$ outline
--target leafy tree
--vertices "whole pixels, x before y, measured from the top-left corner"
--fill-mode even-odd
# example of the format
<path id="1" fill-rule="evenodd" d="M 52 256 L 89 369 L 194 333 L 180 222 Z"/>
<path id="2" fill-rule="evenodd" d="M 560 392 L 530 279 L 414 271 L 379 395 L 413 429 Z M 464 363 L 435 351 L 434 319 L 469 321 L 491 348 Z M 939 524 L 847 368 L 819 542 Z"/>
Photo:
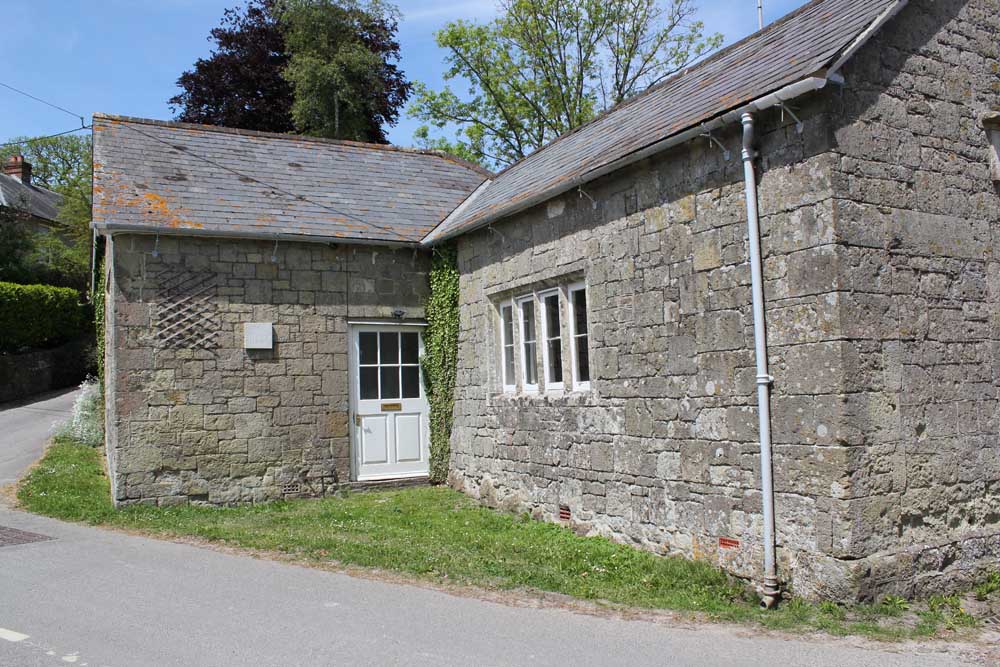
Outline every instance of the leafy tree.
<path id="1" fill-rule="evenodd" d="M 226 10 L 221 26 L 209 33 L 216 46 L 209 58 L 199 59 L 192 70 L 183 73 L 177 82 L 182 91 L 168 101 L 181 121 L 278 132 L 296 132 L 318 136 L 385 143 L 384 126 L 394 124 L 412 89 L 399 67 L 399 45 L 396 39 L 399 12 L 392 6 L 376 0 L 366 4 L 355 0 L 249 0 L 245 7 Z"/>
<path id="2" fill-rule="evenodd" d="M 28 258 L 34 246 L 33 237 L 27 222 L 27 215 L 11 207 L 0 207 L 0 282 L 22 282 L 29 274 L 29 263 Z"/>
<path id="3" fill-rule="evenodd" d="M 57 234 L 41 232 L 36 229 L 25 212 L 10 206 L 0 207 L 0 281 L 27 284 L 43 284 L 84 289 L 88 281 L 88 256 L 76 245 L 64 243 Z"/>
<path id="4" fill-rule="evenodd" d="M 80 188 L 82 183 L 89 192 L 91 179 L 92 148 L 90 134 L 38 138 L 24 137 L 16 137 L 10 140 L 11 145 L 0 147 L 0 160 L 5 162 L 14 155 L 23 155 L 32 166 L 32 183 L 63 194 L 70 189 Z"/>
<path id="5" fill-rule="evenodd" d="M 38 138 L 20 137 L 12 140 L 16 144 L 0 148 L 0 161 L 6 162 L 11 156 L 21 154 L 32 166 L 32 183 L 61 194 L 64 198 L 59 217 L 65 228 L 63 231 L 71 235 L 74 240 L 89 243 L 90 235 L 92 171 L 92 144 L 90 135 L 62 135 L 64 136 Z"/>
<path id="6" fill-rule="evenodd" d="M 61 194 L 63 199 L 53 233 L 40 233 L 23 212 L 26 206 L 11 202 L 12 206 L 4 207 L 0 222 L 4 227 L 0 244 L 0 271 L 12 282 L 35 282 L 81 288 L 86 285 L 90 258 L 91 231 L 89 226 L 91 219 L 92 156 L 90 136 L 63 135 L 58 137 L 32 138 L 23 137 L 14 139 L 14 145 L 0 147 L 0 161 L 5 162 L 13 155 L 22 154 L 32 166 L 32 183 Z"/>
<path id="7" fill-rule="evenodd" d="M 482 133 L 474 133 L 475 127 L 468 127 L 465 132 L 466 141 L 453 140 L 440 136 L 432 136 L 430 127 L 424 125 L 416 129 L 414 133 L 414 141 L 417 147 L 424 149 L 442 152 L 473 163 L 486 164 L 482 157 Z M 424 87 L 417 83 L 416 88 L 419 93 Z"/>
<path id="8" fill-rule="evenodd" d="M 439 129 L 457 126 L 456 146 L 487 166 L 506 166 L 635 94 L 662 81 L 721 44 L 721 35 L 705 36 L 703 23 L 693 20 L 696 8 L 693 0 L 500 0 L 500 16 L 486 25 L 457 20 L 435 34 L 438 45 L 448 50 L 445 78 L 469 83 L 469 96 L 462 97 L 447 86 L 439 92 L 420 86 L 409 113 Z M 418 143 L 434 147 L 428 125 L 417 134 Z"/>
<path id="9" fill-rule="evenodd" d="M 282 16 L 290 59 L 284 75 L 294 89 L 292 116 L 297 130 L 309 135 L 386 143 L 383 127 L 395 124 L 412 88 L 397 64 L 400 58 L 397 36 L 399 13 L 395 7 L 375 0 L 369 3 L 326 0 L 287 0 Z"/>
<path id="10" fill-rule="evenodd" d="M 278 21 L 276 0 L 249 0 L 246 7 L 226 9 L 220 26 L 211 30 L 209 40 L 215 42 L 215 48 L 208 58 L 198 59 L 192 69 L 183 73 L 176 83 L 183 90 L 168 101 L 180 121 L 274 132 L 291 132 L 294 128 L 291 113 L 293 95 L 291 86 L 282 74 L 289 61 L 284 35 Z"/>

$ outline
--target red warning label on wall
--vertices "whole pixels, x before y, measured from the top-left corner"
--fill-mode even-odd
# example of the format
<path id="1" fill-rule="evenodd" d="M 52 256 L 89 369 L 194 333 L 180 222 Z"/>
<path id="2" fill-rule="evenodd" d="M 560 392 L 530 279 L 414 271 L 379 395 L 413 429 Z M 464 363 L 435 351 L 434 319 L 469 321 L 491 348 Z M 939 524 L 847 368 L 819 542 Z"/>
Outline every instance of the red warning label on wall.
<path id="1" fill-rule="evenodd" d="M 735 549 L 739 548 L 741 544 L 739 540 L 731 538 L 724 537 L 720 537 L 718 541 L 719 547 L 723 549 Z"/>

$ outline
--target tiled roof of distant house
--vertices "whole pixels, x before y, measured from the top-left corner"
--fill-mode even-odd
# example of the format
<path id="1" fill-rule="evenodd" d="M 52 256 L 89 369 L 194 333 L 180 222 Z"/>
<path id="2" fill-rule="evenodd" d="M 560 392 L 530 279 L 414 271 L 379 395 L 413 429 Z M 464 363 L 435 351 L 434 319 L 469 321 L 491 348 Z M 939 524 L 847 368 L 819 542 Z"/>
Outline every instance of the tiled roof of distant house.
<path id="1" fill-rule="evenodd" d="M 25 184 L 15 177 L 0 173 L 0 206 L 5 206 L 25 212 L 36 218 L 46 221 L 55 222 L 58 216 L 59 206 L 62 200 L 62 196 L 47 189 L 31 184 Z"/>

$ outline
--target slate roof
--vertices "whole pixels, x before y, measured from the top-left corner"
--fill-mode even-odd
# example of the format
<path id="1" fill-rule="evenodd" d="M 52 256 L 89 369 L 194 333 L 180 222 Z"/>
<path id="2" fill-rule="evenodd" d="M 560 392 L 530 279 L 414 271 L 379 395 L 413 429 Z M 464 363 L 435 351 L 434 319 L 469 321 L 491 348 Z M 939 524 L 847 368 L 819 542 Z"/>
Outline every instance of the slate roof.
<path id="1" fill-rule="evenodd" d="M 98 114 L 94 116 L 94 227 L 141 231 L 201 234 L 227 234 L 249 237 L 315 237 L 383 243 L 416 243 L 437 225 L 490 175 L 487 171 L 438 153 L 351 142 L 336 141 Z"/>
<path id="2" fill-rule="evenodd" d="M 47 221 L 56 222 L 58 214 L 58 210 L 62 200 L 62 196 L 47 189 L 33 185 L 26 185 L 16 178 L 0 172 L 0 206 L 5 206 L 26 212 L 35 217 Z"/>
<path id="3" fill-rule="evenodd" d="M 426 244 L 461 234 L 509 215 L 540 199 L 561 194 L 591 174 L 649 146 L 811 76 L 821 76 L 870 27 L 874 27 L 883 14 L 900 8 L 906 0 L 815 0 L 756 33 L 666 81 L 626 101 L 595 120 L 560 137 L 504 171 L 424 240 Z"/>

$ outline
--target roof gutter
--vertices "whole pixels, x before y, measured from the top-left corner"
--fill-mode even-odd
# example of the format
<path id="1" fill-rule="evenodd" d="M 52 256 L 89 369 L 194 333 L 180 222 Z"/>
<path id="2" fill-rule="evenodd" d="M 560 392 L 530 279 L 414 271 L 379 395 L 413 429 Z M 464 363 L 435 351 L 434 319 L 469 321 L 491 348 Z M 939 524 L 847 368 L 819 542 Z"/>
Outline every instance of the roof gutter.
<path id="1" fill-rule="evenodd" d="M 307 243 L 359 245 L 405 248 L 420 247 L 417 241 L 396 241 L 350 237 L 323 236 L 266 232 L 237 232 L 188 227 L 166 228 L 151 228 L 119 223 L 94 222 L 90 224 L 97 234 L 108 236 L 117 233 L 124 233 L 151 236 L 180 236 L 206 238 L 221 238 L 230 239 L 276 241 Z"/>
<path id="2" fill-rule="evenodd" d="M 531 208 L 601 177 L 607 175 L 646 158 L 697 138 L 708 132 L 731 124 L 741 122 L 742 114 L 763 111 L 824 87 L 828 82 L 840 80 L 830 72 L 824 72 L 822 76 L 811 76 L 754 100 L 739 108 L 720 115 L 710 120 L 654 143 L 619 159 L 608 163 L 575 178 L 570 179 L 556 187 L 528 198 L 497 214 L 488 216 L 474 226 L 438 236 L 432 231 L 421 241 L 421 245 L 432 245 L 488 225 L 497 220 Z"/>

